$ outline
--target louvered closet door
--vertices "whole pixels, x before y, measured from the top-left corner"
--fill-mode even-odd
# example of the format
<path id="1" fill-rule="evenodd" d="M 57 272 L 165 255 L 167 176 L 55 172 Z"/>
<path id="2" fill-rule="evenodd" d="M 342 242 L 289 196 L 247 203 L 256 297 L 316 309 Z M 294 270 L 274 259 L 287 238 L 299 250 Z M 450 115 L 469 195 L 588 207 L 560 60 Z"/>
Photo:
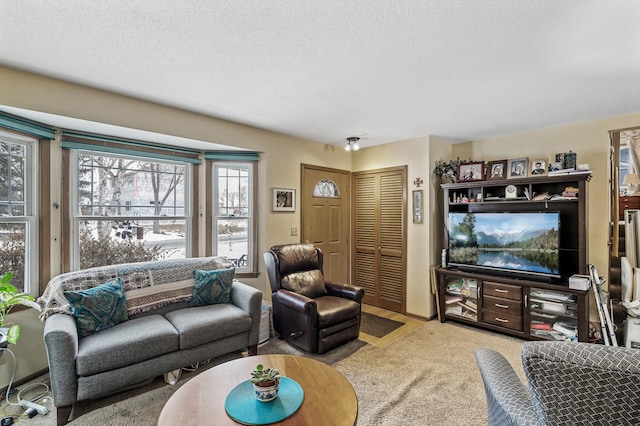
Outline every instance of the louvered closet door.
<path id="1" fill-rule="evenodd" d="M 406 271 L 406 229 L 405 225 L 406 211 L 406 167 L 374 171 L 353 173 L 354 201 L 354 247 L 353 251 L 354 283 L 366 289 L 364 303 L 402 313 L 406 311 L 405 291 Z"/>

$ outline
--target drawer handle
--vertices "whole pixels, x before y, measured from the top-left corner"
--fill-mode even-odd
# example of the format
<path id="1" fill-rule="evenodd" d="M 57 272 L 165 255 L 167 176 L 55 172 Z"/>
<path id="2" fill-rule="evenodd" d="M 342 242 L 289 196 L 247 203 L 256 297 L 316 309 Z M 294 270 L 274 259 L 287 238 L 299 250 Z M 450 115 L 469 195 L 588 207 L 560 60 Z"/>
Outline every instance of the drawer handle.
<path id="1" fill-rule="evenodd" d="M 507 290 L 496 288 L 495 291 L 499 293 L 509 293 L 509 291 Z"/>
<path id="2" fill-rule="evenodd" d="M 495 303 L 494 306 L 499 307 L 497 308 L 501 308 L 508 309 L 509 307 L 509 306 L 502 304 Z"/>
<path id="3" fill-rule="evenodd" d="M 499 318 L 497 318 L 496 316 L 495 320 L 503 323 L 507 323 L 510 321 L 505 319 Z"/>

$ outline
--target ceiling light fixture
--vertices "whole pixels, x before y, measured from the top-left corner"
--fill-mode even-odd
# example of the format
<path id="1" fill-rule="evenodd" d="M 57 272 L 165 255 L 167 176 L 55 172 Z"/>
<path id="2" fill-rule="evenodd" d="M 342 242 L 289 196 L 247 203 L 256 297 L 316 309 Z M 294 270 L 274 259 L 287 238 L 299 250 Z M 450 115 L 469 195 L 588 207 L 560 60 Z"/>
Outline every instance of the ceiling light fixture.
<path id="1" fill-rule="evenodd" d="M 358 141 L 361 139 L 358 137 L 348 137 L 347 139 L 346 137 L 347 143 L 344 150 L 348 151 L 358 151 L 360 148 Z"/>

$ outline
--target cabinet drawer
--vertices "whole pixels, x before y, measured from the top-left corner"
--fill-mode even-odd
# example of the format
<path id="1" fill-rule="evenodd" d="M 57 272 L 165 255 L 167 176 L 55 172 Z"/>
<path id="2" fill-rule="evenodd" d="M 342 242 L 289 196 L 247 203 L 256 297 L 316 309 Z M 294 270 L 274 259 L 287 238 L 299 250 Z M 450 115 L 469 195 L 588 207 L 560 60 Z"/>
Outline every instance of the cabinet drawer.
<path id="1" fill-rule="evenodd" d="M 619 202 L 619 208 L 620 218 L 623 219 L 625 210 L 631 210 L 640 209 L 640 196 L 627 196 L 625 197 L 620 197 Z"/>
<path id="2" fill-rule="evenodd" d="M 502 298 L 498 298 L 484 295 L 483 300 L 483 308 L 489 311 L 494 312 L 498 314 L 504 314 L 514 316 L 522 316 L 522 305 L 521 301 L 513 300 Z"/>
<path id="3" fill-rule="evenodd" d="M 493 296 L 495 297 L 520 301 L 522 300 L 522 292 L 521 287 L 517 286 L 498 283 L 489 282 L 485 281 L 483 284 L 483 296 Z"/>
<path id="4" fill-rule="evenodd" d="M 497 313 L 483 309 L 483 322 L 507 328 L 519 331 L 522 331 L 522 318 L 523 317 Z"/>

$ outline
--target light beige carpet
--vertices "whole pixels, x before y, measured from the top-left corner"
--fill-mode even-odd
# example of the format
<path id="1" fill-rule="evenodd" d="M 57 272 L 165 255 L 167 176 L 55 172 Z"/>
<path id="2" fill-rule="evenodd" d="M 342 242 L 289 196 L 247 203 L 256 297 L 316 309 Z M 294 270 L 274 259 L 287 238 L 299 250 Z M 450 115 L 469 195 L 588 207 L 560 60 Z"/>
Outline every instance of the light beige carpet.
<path id="1" fill-rule="evenodd" d="M 475 362 L 474 350 L 479 347 L 495 348 L 508 359 L 524 381 L 520 358 L 523 340 L 452 323 L 443 324 L 431 320 L 406 336 L 384 347 L 378 347 L 355 340 L 327 354 L 312 357 L 332 365 L 351 382 L 357 395 L 359 407 L 358 425 L 482 425 L 487 423 L 486 403 L 482 381 Z M 242 355 L 236 354 L 214 360 L 194 373 L 185 373 L 177 385 L 169 386 L 159 379 L 144 387 L 97 400 L 79 403 L 74 411 L 72 425 L 154 425 L 166 400 L 187 380 L 204 369 Z M 273 339 L 259 349 L 259 353 L 284 353 L 305 356 L 309 355 L 277 339 Z M 44 426 L 55 425 L 55 411 L 50 401 L 46 404 L 52 412 L 47 415 L 19 421 L 25 425 Z M 5 415 L 12 412 L 3 406 Z"/>

